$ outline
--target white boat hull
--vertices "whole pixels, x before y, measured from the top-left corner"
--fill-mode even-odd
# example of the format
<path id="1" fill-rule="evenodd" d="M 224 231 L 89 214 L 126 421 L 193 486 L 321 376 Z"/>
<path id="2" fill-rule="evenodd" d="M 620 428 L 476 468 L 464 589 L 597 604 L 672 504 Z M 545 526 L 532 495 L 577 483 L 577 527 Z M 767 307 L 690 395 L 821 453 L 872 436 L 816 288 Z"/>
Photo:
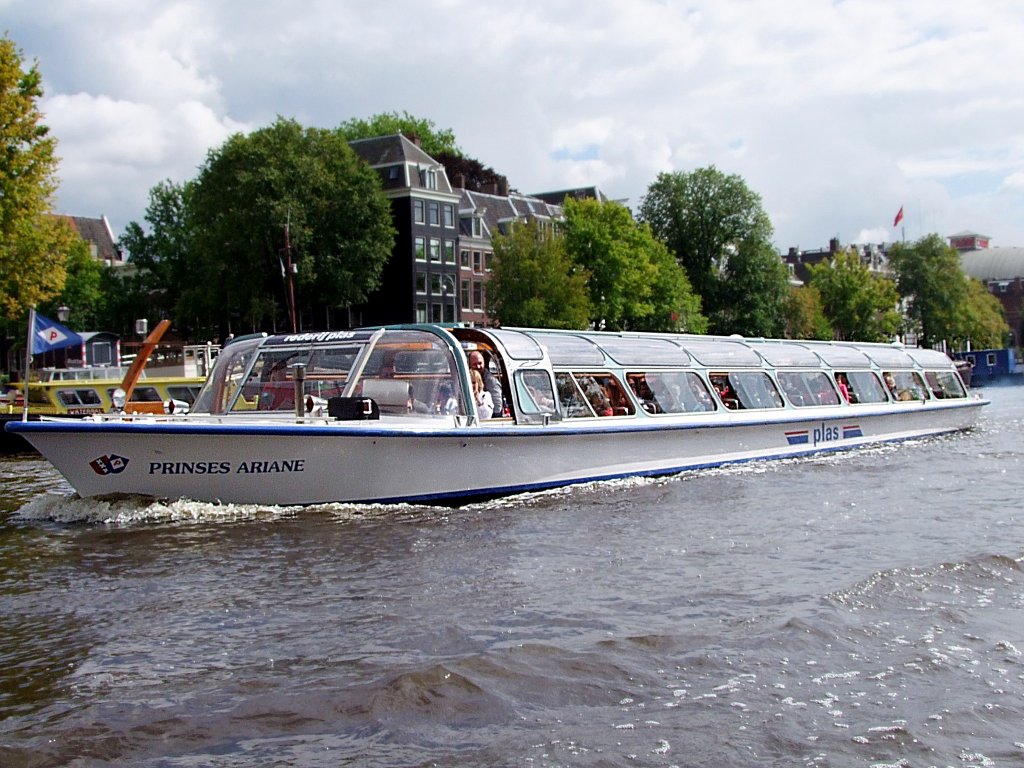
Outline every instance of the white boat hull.
<path id="1" fill-rule="evenodd" d="M 120 422 L 53 420 L 10 425 L 48 458 L 82 496 L 139 495 L 160 498 L 189 498 L 207 502 L 300 505 L 336 502 L 450 502 L 622 477 L 658 475 L 733 463 L 849 449 L 872 443 L 910 439 L 966 429 L 976 422 L 984 400 L 962 400 L 955 403 L 906 403 L 777 411 L 687 415 L 644 420 L 592 420 L 584 424 L 516 425 L 506 421 L 462 428 L 445 419 L 423 419 L 421 423 L 266 420 L 232 424 L 231 418 L 181 421 L 144 418 Z"/>

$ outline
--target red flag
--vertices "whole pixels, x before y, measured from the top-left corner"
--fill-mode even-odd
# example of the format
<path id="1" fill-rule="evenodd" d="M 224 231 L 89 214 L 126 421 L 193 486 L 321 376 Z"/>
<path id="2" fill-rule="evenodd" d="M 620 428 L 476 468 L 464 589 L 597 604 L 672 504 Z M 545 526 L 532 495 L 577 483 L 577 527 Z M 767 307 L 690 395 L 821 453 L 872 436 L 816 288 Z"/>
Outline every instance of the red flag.
<path id="1" fill-rule="evenodd" d="M 901 206 L 898 212 L 895 217 L 893 225 L 893 227 L 897 227 L 902 220 L 904 215 L 903 206 Z"/>

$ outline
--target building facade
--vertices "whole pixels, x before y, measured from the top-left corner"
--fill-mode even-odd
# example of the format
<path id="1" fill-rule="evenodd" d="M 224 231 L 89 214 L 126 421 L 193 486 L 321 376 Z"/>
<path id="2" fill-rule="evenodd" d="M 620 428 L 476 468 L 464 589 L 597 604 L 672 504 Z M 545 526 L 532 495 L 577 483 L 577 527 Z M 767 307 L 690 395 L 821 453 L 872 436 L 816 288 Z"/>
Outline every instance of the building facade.
<path id="1" fill-rule="evenodd" d="M 453 186 L 444 166 L 402 134 L 349 142 L 354 151 L 377 172 L 390 205 L 396 236 L 392 255 L 383 273 L 380 287 L 366 303 L 350 309 L 348 326 L 417 322 L 492 324 L 486 313 L 486 285 L 491 273 L 494 235 L 507 233 L 515 222 L 537 220 L 542 227 L 555 226 L 562 216 L 562 207 L 539 198 L 508 191 L 507 181 L 499 179 L 482 191 Z M 455 182 L 465 184 L 462 175 Z"/>

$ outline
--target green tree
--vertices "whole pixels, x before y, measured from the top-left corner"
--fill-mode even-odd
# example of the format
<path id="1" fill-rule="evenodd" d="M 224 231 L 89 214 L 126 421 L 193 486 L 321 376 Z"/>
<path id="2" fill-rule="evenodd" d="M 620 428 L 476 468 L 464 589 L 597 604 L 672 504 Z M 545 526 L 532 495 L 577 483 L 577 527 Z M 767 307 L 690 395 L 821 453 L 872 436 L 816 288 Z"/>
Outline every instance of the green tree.
<path id="1" fill-rule="evenodd" d="M 899 329 L 900 316 L 896 309 L 900 297 L 893 282 L 872 272 L 862 262 L 855 249 L 838 251 L 831 262 L 824 261 L 809 267 L 812 286 L 819 291 L 824 311 L 830 322 L 836 339 L 850 341 L 884 341 L 892 337 Z"/>
<path id="2" fill-rule="evenodd" d="M 753 327 L 760 327 L 784 304 L 787 287 L 785 282 L 775 279 L 774 270 L 763 280 L 757 280 L 750 270 L 756 264 L 765 264 L 765 255 L 771 246 L 772 226 L 758 195 L 751 191 L 740 176 L 724 174 L 712 166 L 687 173 L 661 173 L 649 187 L 640 207 L 639 219 L 649 225 L 655 237 L 665 243 L 686 271 L 693 289 L 699 294 L 713 331 L 720 333 L 730 333 Z M 748 287 L 757 291 L 741 296 L 747 307 L 740 312 L 733 305 L 737 294 L 723 285 L 731 276 L 742 275 L 748 278 Z M 730 268 L 729 259 L 738 260 Z M 769 325 L 782 325 L 780 320 Z"/>
<path id="3" fill-rule="evenodd" d="M 797 287 L 791 287 L 786 312 L 786 320 L 785 337 L 792 339 L 808 339 L 829 340 L 833 338 L 832 328 L 825 314 L 820 292 L 815 286 L 809 284 Z"/>
<path id="4" fill-rule="evenodd" d="M 30 307 L 59 295 L 65 283 L 67 256 L 78 238 L 64 220 L 49 215 L 57 182 L 56 142 L 44 124 L 37 104 L 42 96 L 42 77 L 36 64 L 24 71 L 22 53 L 6 34 L 0 40 L 0 158 L 0 316 L 10 319 L 20 318 Z"/>
<path id="5" fill-rule="evenodd" d="M 128 314 L 137 317 L 160 318 L 169 317 L 176 327 L 187 335 L 190 328 L 198 323 L 195 317 L 189 317 L 181 303 L 182 292 L 192 282 L 189 278 L 189 255 L 192 247 L 191 222 L 189 215 L 189 196 L 194 188 L 194 183 L 178 184 L 166 179 L 151 189 L 145 216 L 148 229 L 133 221 L 127 225 L 118 244 L 131 255 L 131 264 L 139 274 L 125 277 L 123 287 L 128 294 L 144 298 L 144 303 Z"/>
<path id="6" fill-rule="evenodd" d="M 587 272 L 573 263 L 565 251 L 565 238 L 550 231 L 542 232 L 536 221 L 515 224 L 507 234 L 495 236 L 493 240 L 494 256 L 492 262 L 493 271 L 487 285 L 486 302 L 488 315 L 502 325 L 508 326 L 583 329 L 589 324 L 590 307 Z"/>
<path id="7" fill-rule="evenodd" d="M 693 294 L 685 274 L 674 261 L 663 244 L 655 240 L 647 226 L 636 222 L 625 207 L 618 203 L 567 198 L 564 203 L 566 248 L 574 261 L 586 269 L 590 276 L 589 285 L 593 325 L 616 330 L 705 330 L 707 325 L 700 311 L 699 300 Z"/>
<path id="8" fill-rule="evenodd" d="M 367 119 L 354 118 L 342 123 L 338 129 L 348 141 L 392 135 L 400 133 L 410 139 L 418 141 L 423 151 L 435 158 L 443 154 L 463 156 L 451 129 L 440 129 L 429 119 L 415 117 L 404 110 L 401 115 L 397 112 L 378 114 Z"/>
<path id="9" fill-rule="evenodd" d="M 209 155 L 187 197 L 189 284 L 178 305 L 193 317 L 217 317 L 219 333 L 286 327 L 286 286 L 282 266 L 288 255 L 297 267 L 296 290 L 299 313 L 320 325 L 330 312 L 365 300 L 379 284 L 382 271 L 390 257 L 394 239 L 389 201 L 384 197 L 377 173 L 356 156 L 340 132 L 303 127 L 293 121 L 280 118 L 273 124 L 247 136 L 235 135 Z"/>
<path id="10" fill-rule="evenodd" d="M 953 341 L 959 342 L 958 346 L 966 348 L 965 342 L 970 341 L 972 347 L 980 349 L 1006 347 L 1010 342 L 1010 329 L 1006 322 L 1002 304 L 996 297 L 991 294 L 983 282 L 976 279 L 967 278 L 968 285 L 966 301 L 959 316 L 957 327 L 957 334 Z"/>
<path id="11" fill-rule="evenodd" d="M 61 294 L 55 299 L 41 304 L 39 310 L 51 317 L 56 317 L 56 310 L 61 304 L 71 309 L 70 324 L 77 328 L 100 328 L 105 318 L 106 296 L 102 284 L 102 276 L 107 267 L 93 257 L 85 240 L 77 236 L 68 252 L 66 267 L 67 278 Z"/>
<path id="12" fill-rule="evenodd" d="M 890 263 L 897 276 L 897 286 L 906 303 L 906 314 L 922 346 L 931 347 L 944 340 L 952 343 L 960 334 L 960 318 L 966 310 L 969 284 L 962 270 L 957 252 L 935 233 L 924 236 L 913 244 L 896 243 L 889 252 Z"/>
<path id="13" fill-rule="evenodd" d="M 771 244 L 761 239 L 754 238 L 741 241 L 733 253 L 723 260 L 714 289 L 714 310 L 710 317 L 711 326 L 721 331 L 755 337 L 779 337 L 785 334 L 786 312 L 789 303 L 788 270 Z"/>

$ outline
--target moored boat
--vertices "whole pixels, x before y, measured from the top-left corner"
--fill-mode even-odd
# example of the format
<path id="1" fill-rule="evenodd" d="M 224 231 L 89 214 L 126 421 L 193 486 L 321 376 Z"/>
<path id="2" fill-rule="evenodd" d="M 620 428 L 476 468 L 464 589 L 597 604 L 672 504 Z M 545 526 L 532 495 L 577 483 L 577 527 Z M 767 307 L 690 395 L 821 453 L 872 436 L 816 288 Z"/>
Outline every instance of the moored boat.
<path id="1" fill-rule="evenodd" d="M 28 401 L 27 416 L 35 422 L 46 415 L 78 418 L 115 411 L 114 394 L 123 384 L 131 366 L 114 365 L 67 368 L 44 368 L 34 371 L 27 385 Z M 142 370 L 123 409 L 126 414 L 163 413 L 167 403 L 174 402 L 179 409 L 191 406 L 206 380 L 218 348 L 212 345 L 187 345 L 182 347 L 161 352 L 163 356 L 147 369 Z M 24 390 L 20 388 L 0 396 L 0 426 L 24 419 Z M 17 433 L 4 431 L 0 442 L 0 452 L 30 451 L 33 447 Z"/>
<path id="2" fill-rule="evenodd" d="M 880 344 L 801 342 L 662 334 L 555 331 L 413 325 L 250 338 L 225 347 L 189 414 L 95 415 L 82 420 L 48 419 L 7 425 L 41 451 L 83 497 L 128 494 L 225 502 L 301 505 L 334 502 L 457 501 L 622 477 L 660 475 L 751 460 L 794 456 L 951 432 L 973 427 L 986 401 L 970 395 L 951 360 L 940 352 Z M 471 368 L 478 365 L 494 411 L 478 406 Z"/>

